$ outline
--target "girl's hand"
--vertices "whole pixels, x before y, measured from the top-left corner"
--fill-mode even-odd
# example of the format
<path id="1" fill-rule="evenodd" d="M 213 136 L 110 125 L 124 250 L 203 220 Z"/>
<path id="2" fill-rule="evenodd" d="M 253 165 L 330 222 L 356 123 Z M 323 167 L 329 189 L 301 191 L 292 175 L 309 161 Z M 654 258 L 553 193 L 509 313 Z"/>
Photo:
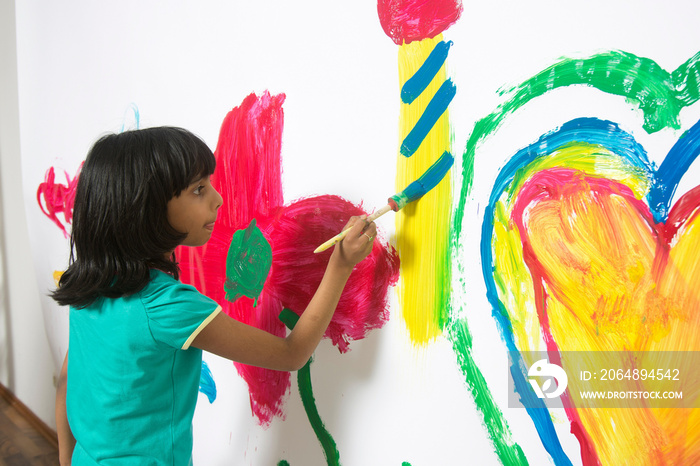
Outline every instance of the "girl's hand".
<path id="1" fill-rule="evenodd" d="M 346 226 L 343 230 L 349 229 L 350 230 L 343 240 L 335 246 L 334 250 L 331 256 L 331 261 L 351 269 L 358 263 L 368 256 L 372 249 L 374 240 L 376 236 L 376 226 L 374 222 L 368 223 L 366 220 L 366 215 L 351 217 Z"/>

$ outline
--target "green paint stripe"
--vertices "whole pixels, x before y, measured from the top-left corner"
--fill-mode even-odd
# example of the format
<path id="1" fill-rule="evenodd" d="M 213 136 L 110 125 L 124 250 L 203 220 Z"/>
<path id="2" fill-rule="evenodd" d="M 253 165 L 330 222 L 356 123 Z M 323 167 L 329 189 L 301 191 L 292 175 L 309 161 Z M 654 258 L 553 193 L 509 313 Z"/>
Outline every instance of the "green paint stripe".
<path id="1" fill-rule="evenodd" d="M 527 465 L 528 461 L 520 446 L 512 440 L 510 429 L 500 409 L 494 400 L 483 376 L 472 356 L 472 337 L 465 321 L 452 321 L 448 329 L 450 338 L 467 385 L 479 410 L 482 414 L 485 427 L 493 443 L 496 453 L 502 464 L 507 465 Z"/>
<path id="2" fill-rule="evenodd" d="M 310 368 L 313 358 L 310 358 L 306 365 L 298 371 L 297 375 L 298 387 L 304 408 L 310 423 L 320 443 L 325 455 L 328 466 L 340 466 L 339 453 L 334 440 L 323 424 L 316 406 L 312 386 L 310 372 Z M 293 311 L 285 308 L 280 313 L 279 318 L 289 329 L 293 329 L 299 318 Z"/>

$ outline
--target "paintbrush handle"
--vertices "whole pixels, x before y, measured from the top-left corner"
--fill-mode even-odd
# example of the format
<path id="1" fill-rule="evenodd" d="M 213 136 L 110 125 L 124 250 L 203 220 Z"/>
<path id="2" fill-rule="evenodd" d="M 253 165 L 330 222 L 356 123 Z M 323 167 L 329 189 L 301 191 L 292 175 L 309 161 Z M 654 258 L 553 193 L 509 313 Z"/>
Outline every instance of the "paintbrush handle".
<path id="1" fill-rule="evenodd" d="M 344 230 L 332 238 L 322 244 L 314 250 L 314 253 L 319 253 L 325 251 L 339 242 L 348 234 L 349 228 Z M 367 222 L 372 222 L 386 213 L 392 210 L 392 205 L 387 205 L 367 217 Z"/>

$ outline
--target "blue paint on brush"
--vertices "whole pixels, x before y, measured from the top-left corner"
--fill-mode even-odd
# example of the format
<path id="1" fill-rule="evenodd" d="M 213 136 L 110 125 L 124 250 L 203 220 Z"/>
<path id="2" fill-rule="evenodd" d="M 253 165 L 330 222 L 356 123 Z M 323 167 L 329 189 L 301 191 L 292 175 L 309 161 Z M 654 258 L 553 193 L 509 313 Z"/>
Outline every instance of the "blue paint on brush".
<path id="1" fill-rule="evenodd" d="M 401 90 L 401 98 L 404 103 L 409 104 L 413 102 L 427 87 L 440 70 L 446 60 L 450 48 L 453 43 L 452 41 L 442 41 L 437 43 L 428 57 L 421 66 L 414 74 L 411 78 L 406 81 Z"/>
<path id="2" fill-rule="evenodd" d="M 405 205 L 418 199 L 434 188 L 443 179 L 454 163 L 454 158 L 449 152 L 445 151 L 439 159 L 425 171 L 423 175 L 411 184 L 401 192 L 388 199 L 393 211 L 397 211 L 404 207 Z"/>
<path id="3" fill-rule="evenodd" d="M 201 373 L 200 374 L 199 391 L 206 395 L 210 403 L 212 403 L 216 400 L 217 392 L 216 385 L 214 381 L 213 376 L 206 362 L 202 361 Z"/>
<path id="4" fill-rule="evenodd" d="M 367 220 L 371 222 L 392 210 L 397 212 L 407 204 L 419 198 L 435 187 L 445 176 L 454 163 L 454 159 L 450 153 L 446 151 L 435 163 L 429 167 L 419 179 L 413 182 L 401 192 L 393 196 L 388 199 L 388 204 L 368 217 Z M 322 252 L 336 244 L 342 240 L 350 229 L 346 229 L 324 243 L 314 250 L 314 253 Z"/>
<path id="5" fill-rule="evenodd" d="M 418 121 L 408 135 L 403 140 L 400 151 L 402 155 L 409 157 L 413 155 L 417 150 L 422 142 L 438 120 L 446 110 L 456 93 L 456 87 L 450 79 L 447 79 L 441 86 L 435 94 L 425 109 Z"/>

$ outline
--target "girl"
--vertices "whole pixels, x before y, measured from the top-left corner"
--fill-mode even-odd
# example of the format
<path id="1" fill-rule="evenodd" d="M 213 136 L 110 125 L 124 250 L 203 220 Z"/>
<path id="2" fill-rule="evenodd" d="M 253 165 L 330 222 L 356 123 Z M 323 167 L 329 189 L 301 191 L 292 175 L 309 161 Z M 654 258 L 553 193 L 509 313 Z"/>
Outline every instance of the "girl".
<path id="1" fill-rule="evenodd" d="M 96 142 L 87 157 L 80 174 L 75 201 L 69 265 L 52 296 L 61 305 L 70 305 L 70 340 L 57 391 L 56 415 L 61 464 L 90 465 L 102 464 L 167 465 L 192 464 L 192 423 L 201 371 L 202 349 L 245 364 L 287 371 L 299 369 L 307 362 L 326 330 L 352 268 L 370 253 L 377 227 L 363 218 L 353 218 L 348 222 L 349 234 L 335 247 L 317 291 L 295 327 L 285 339 L 236 321 L 222 312 L 219 305 L 190 286 L 180 283 L 173 250 L 179 245 L 200 246 L 210 239 L 222 199 L 209 182 L 215 167 L 215 157 L 203 141 L 184 129 L 161 127 L 105 136 Z"/>

